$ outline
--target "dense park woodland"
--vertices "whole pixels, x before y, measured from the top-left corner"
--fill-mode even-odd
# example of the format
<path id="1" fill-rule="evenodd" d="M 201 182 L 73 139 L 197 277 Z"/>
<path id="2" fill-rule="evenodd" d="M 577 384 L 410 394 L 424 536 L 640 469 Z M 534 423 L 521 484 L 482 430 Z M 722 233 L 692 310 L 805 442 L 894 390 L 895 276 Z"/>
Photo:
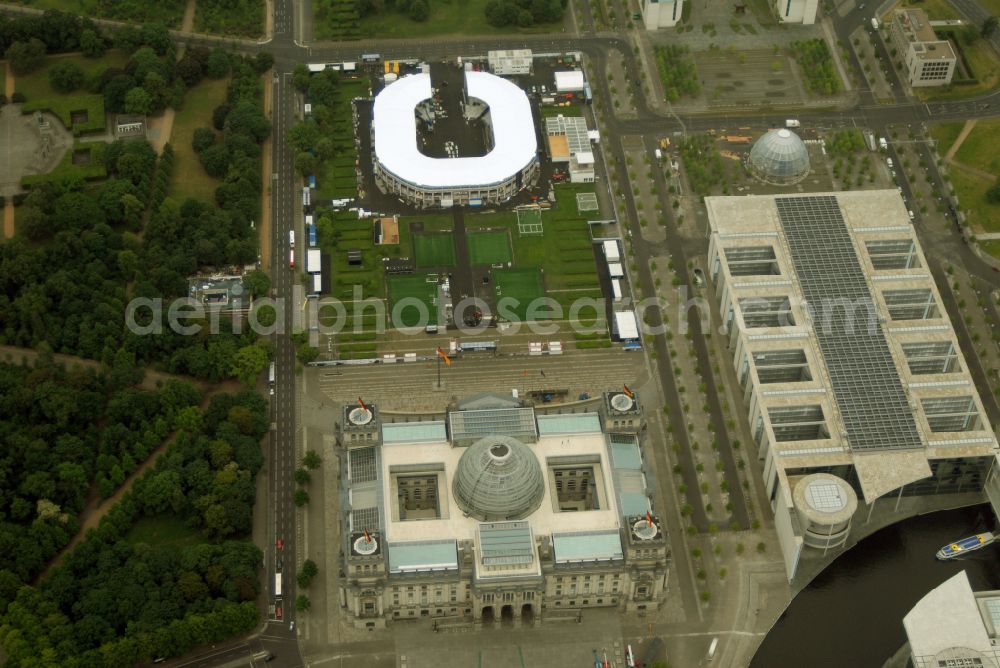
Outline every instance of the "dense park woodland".
<path id="1" fill-rule="evenodd" d="M 250 385 L 271 354 L 268 344 L 251 332 L 234 334 L 223 318 L 221 333 L 180 336 L 164 322 L 161 333 L 138 335 L 124 326 L 127 303 L 139 297 L 164 300 L 163 314 L 173 299 L 188 295 L 187 276 L 212 268 L 255 263 L 258 251 L 254 222 L 259 216 L 261 192 L 260 154 L 271 127 L 262 110 L 262 74 L 272 66 L 269 54 L 247 59 L 221 50 L 189 49 L 180 59 L 162 24 L 104 32 L 86 19 L 48 11 L 43 17 L 0 18 L 0 47 L 18 76 L 29 76 L 53 53 L 80 52 L 99 63 L 109 48 L 128 57 L 85 76 L 71 65 L 49 68 L 49 83 L 62 94 L 102 95 L 108 111 L 154 115 L 168 108 L 182 109 L 189 91 L 204 78 L 228 81 L 226 99 L 205 118 L 200 159 L 219 182 L 211 202 L 171 196 L 174 151 L 168 143 L 159 154 L 146 141 L 112 142 L 102 149 L 107 175 L 99 180 L 57 175 L 31 182 L 29 192 L 15 197 L 17 235 L 0 244 L 0 343 L 38 350 L 37 361 L 12 364 L 12 356 L 0 357 L 0 644 L 9 666 L 130 666 L 248 631 L 258 623 L 260 550 L 249 540 L 257 472 L 263 463 L 259 445 L 268 427 L 266 400 L 256 392 L 222 393 L 216 383 L 236 376 Z M 266 276 L 258 272 L 247 284 L 258 295 L 271 289 Z M 156 369 L 178 378 L 143 384 L 145 369 Z M 101 508 L 98 527 L 78 536 L 82 522 Z M 95 360 L 90 364 L 62 364 L 53 352 Z M 140 324 L 151 324 L 149 312 L 139 314 Z"/>

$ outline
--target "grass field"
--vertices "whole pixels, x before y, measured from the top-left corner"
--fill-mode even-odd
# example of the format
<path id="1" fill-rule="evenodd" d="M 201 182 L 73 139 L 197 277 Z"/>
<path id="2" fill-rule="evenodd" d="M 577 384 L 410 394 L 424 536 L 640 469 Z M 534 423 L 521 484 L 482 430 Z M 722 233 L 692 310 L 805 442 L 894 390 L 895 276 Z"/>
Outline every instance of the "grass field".
<path id="1" fill-rule="evenodd" d="M 949 172 L 961 209 L 965 213 L 967 222 L 977 231 L 1000 232 L 1000 205 L 992 204 L 986 200 L 985 193 L 995 181 L 964 170 L 954 164 Z M 1000 120 L 980 120 L 955 154 L 954 160 L 961 165 L 1000 175 L 1000 159 L 995 148 L 1000 144 Z M 931 136 L 938 141 L 938 153 L 944 157 L 965 123 L 958 122 L 934 125 L 930 129 Z"/>
<path id="2" fill-rule="evenodd" d="M 100 131 L 106 127 L 104 100 L 103 95 L 79 94 L 29 100 L 22 106 L 22 113 L 30 113 L 37 110 L 50 111 L 58 117 L 67 129 L 77 136 L 85 133 Z M 85 120 L 73 121 L 73 116 L 85 112 Z"/>
<path id="3" fill-rule="evenodd" d="M 982 249 L 990 255 L 996 258 L 1000 259 L 1000 241 L 994 240 L 990 241 L 982 242 L 980 244 Z"/>
<path id="4" fill-rule="evenodd" d="M 1000 232 L 1000 205 L 991 204 L 985 199 L 986 192 L 996 180 L 987 180 L 975 174 L 970 174 L 952 166 L 950 174 L 961 209 L 965 213 L 967 222 L 977 230 L 981 229 L 987 232 Z"/>
<path id="5" fill-rule="evenodd" d="M 511 269 L 499 269 L 492 272 L 498 305 L 498 310 L 502 313 L 504 309 L 500 305 L 501 300 L 508 301 L 506 309 L 515 314 L 519 320 L 523 321 L 527 320 L 528 306 L 535 300 L 545 296 L 541 272 L 534 268 L 515 268 Z M 508 302 L 515 299 L 513 303 Z"/>
<path id="6" fill-rule="evenodd" d="M 903 0 L 899 5 L 900 8 L 918 8 L 923 9 L 931 20 L 943 20 L 958 19 L 962 18 L 959 13 L 948 0 Z"/>
<path id="7" fill-rule="evenodd" d="M 943 158 L 955 141 L 963 128 L 965 122 L 956 122 L 952 123 L 942 123 L 931 126 L 929 132 L 931 136 L 937 143 L 937 150 L 941 157 Z"/>
<path id="8" fill-rule="evenodd" d="M 125 537 L 126 541 L 132 544 L 143 543 L 154 545 L 170 545 L 176 547 L 186 547 L 206 542 L 197 530 L 190 528 L 179 518 L 172 516 L 158 516 L 154 517 L 143 517 L 136 521 Z"/>
<path id="9" fill-rule="evenodd" d="M 471 234 L 477 229 L 506 227 L 509 231 L 515 269 L 538 267 L 544 267 L 544 294 L 567 308 L 579 298 L 601 299 L 602 295 L 598 281 L 592 243 L 587 224 L 588 214 L 579 212 L 576 205 L 576 194 L 580 192 L 595 192 L 594 184 L 562 184 L 555 187 L 557 202 L 556 207 L 542 212 L 543 232 L 541 236 L 521 236 L 518 231 L 516 213 L 512 211 L 466 215 L 466 224 Z"/>
<path id="10" fill-rule="evenodd" d="M 168 28 L 179 28 L 182 21 L 186 0 L 148 0 L 141 2 L 108 2 L 100 0 L 12 0 L 12 4 L 24 5 L 39 10 L 58 10 L 91 18 L 102 18 L 143 23 L 157 21 L 164 23 Z"/>
<path id="11" fill-rule="evenodd" d="M 369 89 L 368 83 L 362 79 L 342 79 L 337 90 L 336 101 L 331 111 L 332 127 L 323 126 L 334 142 L 337 154 L 332 158 L 323 162 L 317 175 L 317 190 L 314 196 L 319 199 L 339 199 L 357 197 L 357 180 L 355 170 L 355 163 L 357 156 L 354 138 L 352 100 L 356 97 L 367 97 Z"/>
<path id="12" fill-rule="evenodd" d="M 437 293 L 437 283 L 426 280 L 432 274 L 419 273 L 407 275 L 393 275 L 388 277 L 389 290 L 393 311 L 403 299 L 410 301 L 415 299 L 423 304 L 423 309 L 414 304 L 402 307 L 398 314 L 398 322 L 392 322 L 393 326 L 400 327 L 410 327 L 426 325 L 437 321 L 437 308 L 435 304 Z"/>
<path id="13" fill-rule="evenodd" d="M 315 38 L 319 40 L 353 38 L 421 38 L 445 35 L 457 35 L 554 33 L 561 31 L 562 23 L 538 24 L 525 29 L 512 26 L 497 28 L 488 24 L 485 17 L 485 6 L 489 0 L 435 0 L 429 4 L 429 15 L 426 21 L 418 22 L 412 21 L 405 13 L 394 10 L 387 2 L 381 11 L 359 19 L 354 18 L 354 14 L 335 14 L 344 5 L 334 0 L 318 0 L 313 2 Z M 352 30 L 347 34 L 338 28 L 346 21 L 351 22 Z M 358 28 L 353 29 L 355 20 Z"/>
<path id="14" fill-rule="evenodd" d="M 413 236 L 414 255 L 416 266 L 420 268 L 443 267 L 454 267 L 456 260 L 454 238 L 451 233 L 435 233 L 431 234 L 421 233 Z"/>
<path id="15" fill-rule="evenodd" d="M 582 105 L 572 103 L 566 106 L 546 105 L 539 106 L 539 110 L 541 118 L 557 117 L 561 115 L 565 117 L 583 117 L 583 109 Z"/>
<path id="16" fill-rule="evenodd" d="M 194 28 L 196 32 L 202 32 L 249 37 L 256 37 L 263 34 L 265 18 L 265 0 L 242 0 L 238 2 L 231 0 L 200 0 L 196 5 Z"/>
<path id="17" fill-rule="evenodd" d="M 212 111 L 225 101 L 229 79 L 214 80 L 206 79 L 188 91 L 185 96 L 182 108 L 176 113 L 170 142 L 174 150 L 175 162 L 171 177 L 170 192 L 171 196 L 181 201 L 189 197 L 205 201 L 213 201 L 215 190 L 220 182 L 206 174 L 191 144 L 194 131 L 200 127 L 212 127 Z"/>
<path id="18" fill-rule="evenodd" d="M 90 59 L 78 54 L 48 57 L 40 68 L 29 74 L 15 77 L 15 91 L 24 94 L 28 102 L 45 98 L 67 98 L 88 93 L 83 87 L 75 92 L 67 94 L 59 93 L 49 85 L 49 69 L 59 61 L 70 60 L 78 64 L 84 73 L 84 87 L 88 79 L 99 76 L 109 68 L 123 68 L 128 59 L 128 55 L 118 50 L 109 50 L 101 59 Z"/>
<path id="19" fill-rule="evenodd" d="M 973 129 L 956 153 L 954 159 L 960 163 L 1000 175 L 1000 153 L 998 149 L 1000 145 L 1000 120 L 980 120 Z"/>
<path id="20" fill-rule="evenodd" d="M 512 261 L 512 256 L 508 239 L 508 231 L 485 231 L 483 232 L 472 232 L 467 235 L 469 249 L 470 261 L 472 265 L 504 263 Z"/>
<path id="21" fill-rule="evenodd" d="M 26 188 L 36 184 L 51 181 L 71 180 L 75 179 L 92 180 L 101 179 L 107 176 L 107 170 L 104 160 L 106 144 L 95 142 L 81 143 L 77 142 L 66 153 L 58 165 L 50 172 L 46 174 L 30 175 L 22 177 L 21 182 Z M 81 165 L 74 164 L 74 155 L 77 151 L 89 153 L 89 164 Z"/>

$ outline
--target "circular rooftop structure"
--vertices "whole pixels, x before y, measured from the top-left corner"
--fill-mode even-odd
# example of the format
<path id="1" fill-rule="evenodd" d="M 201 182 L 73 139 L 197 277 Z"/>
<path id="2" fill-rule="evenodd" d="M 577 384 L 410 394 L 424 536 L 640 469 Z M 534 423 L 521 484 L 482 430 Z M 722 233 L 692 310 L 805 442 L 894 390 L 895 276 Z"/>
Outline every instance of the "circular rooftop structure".
<path id="1" fill-rule="evenodd" d="M 799 136 L 787 129 L 779 129 L 770 131 L 757 140 L 750 152 L 747 164 L 749 172 L 763 182 L 775 185 L 790 185 L 802 180 L 809 174 L 810 164 L 807 148 Z"/>
<path id="2" fill-rule="evenodd" d="M 848 521 L 856 511 L 858 503 L 856 494 L 852 487 L 840 477 L 826 473 L 819 473 L 805 476 L 795 484 L 793 498 L 795 508 L 813 524 L 820 526 L 832 526 Z"/>
<path id="3" fill-rule="evenodd" d="M 378 549 L 378 542 L 374 537 L 368 538 L 364 536 L 360 536 L 353 542 L 354 551 L 358 554 L 367 556 L 375 553 Z"/>
<path id="4" fill-rule="evenodd" d="M 486 437 L 471 445 L 460 458 L 454 475 L 453 490 L 457 504 L 466 514 L 482 521 L 497 521 L 521 519 L 535 511 L 539 507 L 544 495 L 544 477 L 539 463 L 533 452 L 517 439 L 508 436 L 497 435 Z"/>
<path id="5" fill-rule="evenodd" d="M 610 403 L 612 407 L 619 412 L 626 412 L 634 408 L 635 402 L 633 398 L 624 393 L 619 393 L 611 396 Z"/>
<path id="6" fill-rule="evenodd" d="M 356 407 L 350 411 L 348 418 L 352 425 L 361 426 L 369 424 L 373 418 L 373 412 L 369 409 L 360 407 Z"/>

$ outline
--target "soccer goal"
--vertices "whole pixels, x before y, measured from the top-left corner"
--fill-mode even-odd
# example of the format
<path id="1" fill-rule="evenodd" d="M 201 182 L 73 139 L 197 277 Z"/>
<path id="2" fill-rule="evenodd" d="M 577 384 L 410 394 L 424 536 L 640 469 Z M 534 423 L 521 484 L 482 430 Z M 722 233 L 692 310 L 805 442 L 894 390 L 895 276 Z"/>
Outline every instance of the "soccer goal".
<path id="1" fill-rule="evenodd" d="M 520 235 L 543 235 L 543 228 L 541 210 L 537 205 L 526 205 L 521 206 L 516 209 L 518 224 L 518 230 Z"/>

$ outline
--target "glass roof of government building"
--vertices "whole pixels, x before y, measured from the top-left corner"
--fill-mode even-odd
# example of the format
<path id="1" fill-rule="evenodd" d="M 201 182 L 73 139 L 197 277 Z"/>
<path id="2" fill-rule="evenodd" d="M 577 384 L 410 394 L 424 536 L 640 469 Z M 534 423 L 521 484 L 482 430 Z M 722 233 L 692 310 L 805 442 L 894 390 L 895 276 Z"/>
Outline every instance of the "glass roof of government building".
<path id="1" fill-rule="evenodd" d="M 533 441 L 537 434 L 533 408 L 488 408 L 482 409 L 451 411 L 448 416 L 452 440 L 460 440 L 496 434 L 504 434 Z"/>

